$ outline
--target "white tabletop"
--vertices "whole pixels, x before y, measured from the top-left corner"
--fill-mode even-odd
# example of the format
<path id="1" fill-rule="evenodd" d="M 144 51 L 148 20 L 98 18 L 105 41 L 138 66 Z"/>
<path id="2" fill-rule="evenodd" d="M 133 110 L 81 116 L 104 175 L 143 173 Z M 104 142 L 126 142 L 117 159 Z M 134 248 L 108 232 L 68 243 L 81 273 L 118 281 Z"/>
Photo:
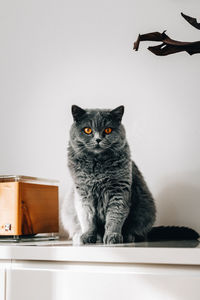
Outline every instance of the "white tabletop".
<path id="1" fill-rule="evenodd" d="M 111 246 L 99 244 L 93 245 L 73 246 L 70 241 L 61 240 L 57 241 L 50 241 L 30 242 L 16 243 L 0 242 L 0 260 L 10 259 L 15 260 L 55 261 L 76 262 L 94 262 L 117 263 L 123 263 L 157 264 L 171 264 L 200 265 L 200 246 L 198 241 L 179 241 L 143 243 L 121 244 Z"/>

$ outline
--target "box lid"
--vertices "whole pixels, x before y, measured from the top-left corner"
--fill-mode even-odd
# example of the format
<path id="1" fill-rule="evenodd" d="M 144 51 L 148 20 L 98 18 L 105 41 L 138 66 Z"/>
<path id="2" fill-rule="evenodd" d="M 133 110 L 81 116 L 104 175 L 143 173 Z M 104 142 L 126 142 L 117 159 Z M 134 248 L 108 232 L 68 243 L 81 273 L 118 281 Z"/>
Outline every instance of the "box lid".
<path id="1" fill-rule="evenodd" d="M 28 176 L 20 175 L 0 175 L 0 183 L 3 182 L 20 182 L 33 183 L 38 184 L 55 185 L 59 185 L 59 181 L 58 180 L 54 180 L 41 178 Z"/>

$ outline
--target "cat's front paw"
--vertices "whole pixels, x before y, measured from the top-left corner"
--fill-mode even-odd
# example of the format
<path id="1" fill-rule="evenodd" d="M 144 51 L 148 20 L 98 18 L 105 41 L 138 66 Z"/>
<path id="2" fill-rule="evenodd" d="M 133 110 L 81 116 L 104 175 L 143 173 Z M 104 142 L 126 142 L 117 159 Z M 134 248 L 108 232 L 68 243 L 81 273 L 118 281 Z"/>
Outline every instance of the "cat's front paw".
<path id="1" fill-rule="evenodd" d="M 126 235 L 124 235 L 124 242 L 127 243 L 133 243 L 135 240 L 135 235 L 131 233 L 130 233 Z"/>
<path id="2" fill-rule="evenodd" d="M 84 244 L 89 244 L 93 243 L 92 244 L 96 243 L 97 237 L 97 235 L 95 233 L 91 232 L 85 232 L 87 233 L 83 233 L 80 238 L 83 245 Z"/>
<path id="3" fill-rule="evenodd" d="M 123 236 L 119 233 L 111 232 L 107 232 L 109 233 L 105 233 L 103 240 L 105 244 L 116 244 L 123 243 Z"/>
<path id="4" fill-rule="evenodd" d="M 83 234 L 79 233 L 75 233 L 72 240 L 73 240 L 73 245 L 75 246 L 79 246 L 83 244 L 81 240 L 81 235 Z"/>

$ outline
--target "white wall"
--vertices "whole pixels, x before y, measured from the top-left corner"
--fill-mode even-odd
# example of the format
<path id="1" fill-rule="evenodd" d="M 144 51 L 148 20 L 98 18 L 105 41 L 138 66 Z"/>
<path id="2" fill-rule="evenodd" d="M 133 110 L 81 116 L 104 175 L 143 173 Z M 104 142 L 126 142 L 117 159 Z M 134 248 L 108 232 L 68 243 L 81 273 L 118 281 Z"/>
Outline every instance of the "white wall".
<path id="1" fill-rule="evenodd" d="M 124 120 L 133 158 L 141 169 L 156 199 L 158 211 L 157 223 L 162 224 L 188 225 L 200 231 L 199 211 L 200 207 L 200 144 L 199 140 L 200 132 L 199 120 L 200 108 L 200 53 L 190 57 L 186 52 L 165 57 L 156 57 L 147 50 L 148 43 L 142 43 L 139 52 L 132 52 L 133 43 L 139 33 L 166 30 L 172 38 L 191 41 L 200 39 L 200 32 L 191 26 L 180 16 L 181 12 L 200 18 L 200 4 L 198 0 L 170 0 L 166 1 L 156 0 L 149 1 L 139 0 L 83 0 L 17 0 L 0 0 L 0 142 L 0 174 L 21 174 L 60 179 L 63 185 L 68 183 L 69 177 L 66 167 L 66 151 L 69 127 L 72 121 L 71 114 L 71 105 L 76 104 L 90 108 L 114 108 L 123 103 L 126 109 Z"/>

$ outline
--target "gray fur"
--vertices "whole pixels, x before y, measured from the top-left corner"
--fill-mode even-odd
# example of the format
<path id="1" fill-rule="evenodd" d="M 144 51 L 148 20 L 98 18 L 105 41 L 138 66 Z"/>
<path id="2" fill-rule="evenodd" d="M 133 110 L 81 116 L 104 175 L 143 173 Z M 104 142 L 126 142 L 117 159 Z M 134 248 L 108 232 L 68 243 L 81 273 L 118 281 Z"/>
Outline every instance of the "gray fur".
<path id="1" fill-rule="evenodd" d="M 80 233 L 80 243 L 95 243 L 98 236 L 104 243 L 109 244 L 127 242 L 133 242 L 136 237 L 144 237 L 150 230 L 155 220 L 156 211 L 152 196 L 140 172 L 135 164 L 131 159 L 130 150 L 126 138 L 124 126 L 120 123 L 125 109 L 122 105 L 114 110 L 102 110 L 98 109 L 92 110 L 88 109 L 84 110 L 75 105 L 71 107 L 74 120 L 70 132 L 70 138 L 68 150 L 68 165 L 75 185 L 74 190 L 80 199 L 74 204 L 73 217 L 68 216 L 70 220 L 76 220 L 76 224 L 74 228 L 81 228 Z M 67 220 L 66 212 L 70 204 L 66 202 L 64 207 L 65 213 L 62 221 L 64 225 Z M 89 127 L 93 130 L 92 134 L 87 135 L 83 130 L 85 127 Z M 109 127 L 113 129 L 112 133 L 108 134 L 104 134 L 104 129 Z M 73 237 L 78 232 L 69 228 L 67 228 Z M 77 213 L 80 207 L 81 214 Z"/>

